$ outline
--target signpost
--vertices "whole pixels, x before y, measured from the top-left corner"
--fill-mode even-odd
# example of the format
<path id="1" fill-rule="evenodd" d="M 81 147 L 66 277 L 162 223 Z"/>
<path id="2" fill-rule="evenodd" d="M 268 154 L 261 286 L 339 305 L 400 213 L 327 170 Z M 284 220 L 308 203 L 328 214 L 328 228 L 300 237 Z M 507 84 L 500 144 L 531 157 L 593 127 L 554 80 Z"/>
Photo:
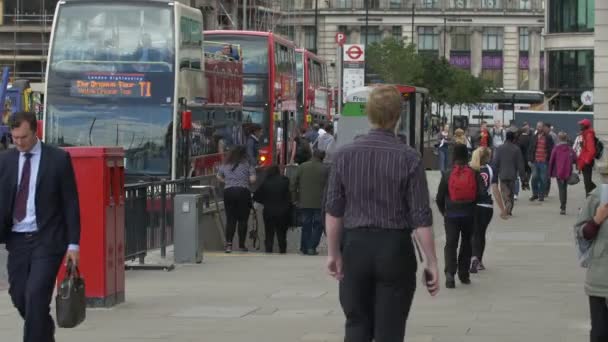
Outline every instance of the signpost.
<path id="1" fill-rule="evenodd" d="M 344 103 L 346 100 L 346 95 L 350 90 L 361 87 L 365 85 L 365 47 L 359 44 L 345 44 L 343 50 L 342 59 L 342 70 L 343 74 L 342 91 L 342 97 Z"/>

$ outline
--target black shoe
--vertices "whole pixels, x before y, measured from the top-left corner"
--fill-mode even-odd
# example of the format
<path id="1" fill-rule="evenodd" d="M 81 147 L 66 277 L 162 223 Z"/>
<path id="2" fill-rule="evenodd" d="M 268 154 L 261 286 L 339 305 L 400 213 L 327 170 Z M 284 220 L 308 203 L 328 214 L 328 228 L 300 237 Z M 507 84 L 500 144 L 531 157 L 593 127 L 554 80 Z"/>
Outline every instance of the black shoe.
<path id="1" fill-rule="evenodd" d="M 544 197 L 540 197 L 538 198 L 539 202 L 544 202 Z"/>
<path id="2" fill-rule="evenodd" d="M 232 251 L 232 244 L 228 243 L 227 245 L 226 243 L 225 249 L 225 253 L 231 253 Z"/>
<path id="3" fill-rule="evenodd" d="M 532 195 L 534 196 L 531 196 L 529 200 L 532 202 L 537 200 L 538 199 L 540 198 L 536 195 Z"/>
<path id="4" fill-rule="evenodd" d="M 458 276 L 461 283 L 467 285 L 471 284 L 470 276 L 468 274 L 466 275 L 462 275 L 458 274 L 460 275 Z"/>
<path id="5" fill-rule="evenodd" d="M 560 215 L 566 215 L 566 210 L 565 209 L 561 209 L 560 211 Z"/>
<path id="6" fill-rule="evenodd" d="M 476 257 L 472 259 L 470 268 L 469 272 L 473 274 L 474 274 L 478 273 L 479 261 Z"/>
<path id="7" fill-rule="evenodd" d="M 446 273 L 446 288 L 453 289 L 456 287 L 455 283 L 455 279 L 453 274 Z"/>

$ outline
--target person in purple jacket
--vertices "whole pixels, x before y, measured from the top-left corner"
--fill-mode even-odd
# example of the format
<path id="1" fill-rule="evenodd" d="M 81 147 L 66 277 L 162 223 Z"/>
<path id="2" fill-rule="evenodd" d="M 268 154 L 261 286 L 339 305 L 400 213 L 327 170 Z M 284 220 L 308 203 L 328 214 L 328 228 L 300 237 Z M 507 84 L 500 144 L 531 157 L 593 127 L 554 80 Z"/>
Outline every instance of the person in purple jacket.
<path id="1" fill-rule="evenodd" d="M 560 132 L 558 136 L 558 142 L 551 154 L 549 165 L 549 175 L 557 180 L 559 190 L 560 206 L 560 215 L 566 215 L 567 190 L 568 182 L 573 170 L 573 165 L 576 161 L 576 155 L 574 151 L 567 142 L 568 138 L 567 134 L 564 132 Z"/>

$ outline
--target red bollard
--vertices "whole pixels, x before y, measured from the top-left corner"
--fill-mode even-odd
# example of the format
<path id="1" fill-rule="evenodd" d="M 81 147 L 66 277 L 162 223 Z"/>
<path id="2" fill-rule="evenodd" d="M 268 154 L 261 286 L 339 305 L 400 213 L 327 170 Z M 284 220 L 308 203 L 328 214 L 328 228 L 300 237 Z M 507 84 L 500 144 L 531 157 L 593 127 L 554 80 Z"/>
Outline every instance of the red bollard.
<path id="1" fill-rule="evenodd" d="M 76 178 L 80 207 L 81 230 L 80 251 L 80 264 L 79 268 L 81 275 L 85 280 L 87 304 L 90 307 L 111 307 L 125 301 L 125 270 L 124 266 L 125 240 L 124 222 L 125 217 L 124 204 L 124 152 L 122 148 L 106 147 L 75 147 L 65 149 L 71 156 Z M 58 274 L 58 285 L 66 273 L 63 265 Z"/>

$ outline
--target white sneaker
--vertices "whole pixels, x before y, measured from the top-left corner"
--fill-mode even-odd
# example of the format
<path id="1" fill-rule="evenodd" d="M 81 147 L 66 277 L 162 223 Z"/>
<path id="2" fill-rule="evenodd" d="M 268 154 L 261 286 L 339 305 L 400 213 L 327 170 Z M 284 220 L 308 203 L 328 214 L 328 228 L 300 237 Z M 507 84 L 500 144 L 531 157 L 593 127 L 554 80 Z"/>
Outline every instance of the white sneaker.
<path id="1" fill-rule="evenodd" d="M 514 200 L 518 200 L 518 196 L 516 195 L 514 195 Z"/>

